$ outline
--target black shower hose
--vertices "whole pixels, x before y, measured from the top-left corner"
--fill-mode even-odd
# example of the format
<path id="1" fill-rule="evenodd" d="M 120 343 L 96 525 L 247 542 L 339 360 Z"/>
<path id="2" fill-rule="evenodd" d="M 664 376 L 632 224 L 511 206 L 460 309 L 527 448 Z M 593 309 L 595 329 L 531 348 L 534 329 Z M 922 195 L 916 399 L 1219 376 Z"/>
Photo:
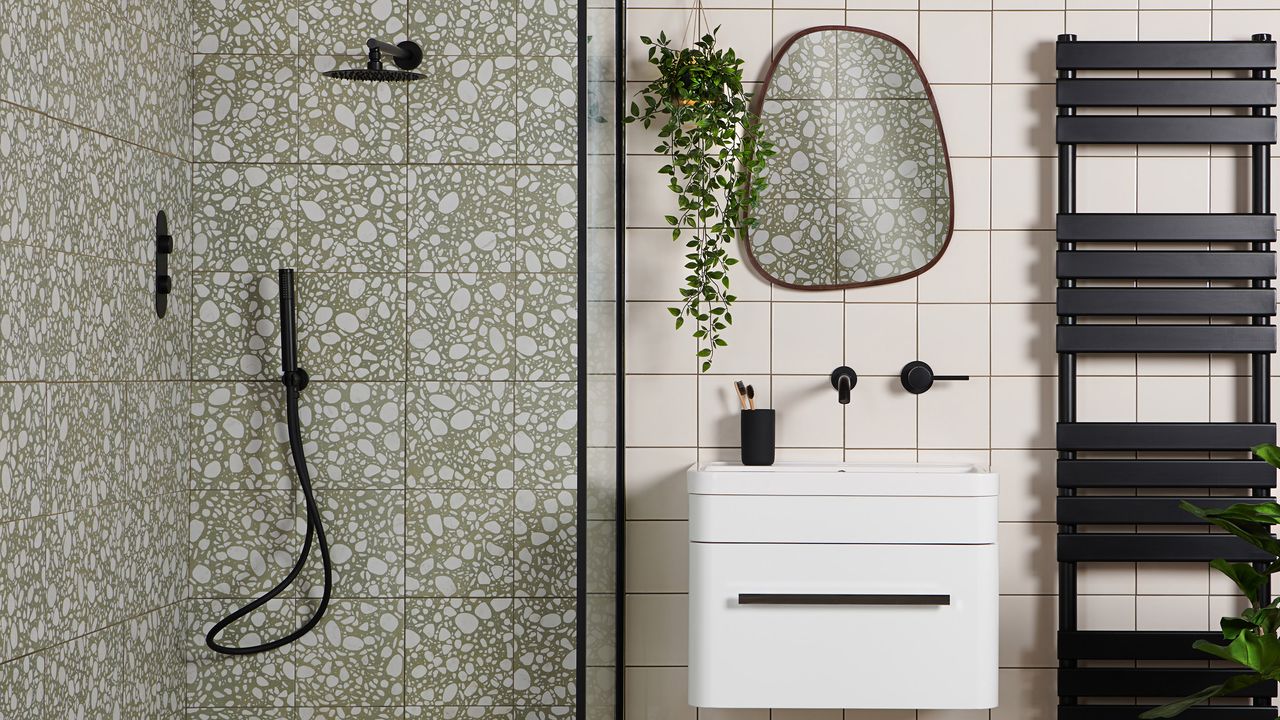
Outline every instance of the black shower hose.
<path id="1" fill-rule="evenodd" d="M 227 655 L 248 655 L 276 649 L 297 640 L 313 629 L 324 615 L 332 595 L 332 566 L 327 542 L 304 453 L 299 412 L 299 395 L 309 382 L 307 372 L 297 366 L 296 313 L 293 269 L 279 269 L 282 372 L 281 381 L 285 388 L 288 434 L 292 461 L 304 496 L 307 518 L 305 538 L 298 558 L 288 575 L 276 586 L 216 623 L 206 635 L 206 643 L 211 650 Z M 315 611 L 304 624 L 286 636 L 260 644 L 247 646 L 229 646 L 220 644 L 215 637 L 224 629 L 277 597 L 294 582 L 305 566 L 311 550 L 313 533 L 319 546 L 324 575 L 323 594 Z"/>

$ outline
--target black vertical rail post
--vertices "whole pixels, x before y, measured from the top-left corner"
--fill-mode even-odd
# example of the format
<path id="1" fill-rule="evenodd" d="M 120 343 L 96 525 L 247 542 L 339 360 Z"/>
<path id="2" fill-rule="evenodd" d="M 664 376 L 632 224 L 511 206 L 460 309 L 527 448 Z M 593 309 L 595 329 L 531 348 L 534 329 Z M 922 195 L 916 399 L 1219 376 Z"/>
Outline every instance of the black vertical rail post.
<path id="1" fill-rule="evenodd" d="M 1251 212 L 1255 214 L 1270 214 L 1270 174 L 1271 144 L 1264 143 L 1251 145 Z M 1270 353 L 1254 353 L 1251 358 L 1251 421 L 1255 423 L 1270 423 Z M 1271 78 L 1271 71 L 1267 69 L 1253 69 L 1250 75 L 1256 79 Z M 1256 106 L 1251 109 L 1252 116 L 1266 116 L 1270 114 L 1270 106 Z M 1271 324 L 1269 316 L 1253 316 L 1250 324 L 1259 326 Z M 1251 492 L 1254 497 L 1266 498 L 1271 495 L 1270 488 L 1256 488 Z M 1270 288 L 1271 282 L 1266 279 L 1253 279 L 1250 285 L 1255 288 Z M 1252 34 L 1252 40 L 1256 42 L 1268 42 L 1272 39 L 1269 33 Z M 1253 705 L 1262 707 L 1271 706 L 1271 698 L 1253 698 Z M 1253 243 L 1251 250 L 1261 252 L 1269 250 L 1267 243 Z M 1271 594 L 1269 587 L 1263 591 L 1263 602 L 1270 602 Z M 1254 566 L 1265 573 L 1265 562 Z"/>
<path id="2" fill-rule="evenodd" d="M 1067 423 L 1076 421 L 1076 356 L 1072 353 L 1058 353 L 1058 422 Z M 1072 144 L 1058 144 L 1058 212 L 1063 214 L 1076 212 L 1076 146 Z M 1059 562 L 1059 631 L 1075 631 L 1077 626 L 1076 579 L 1076 563 Z M 1069 79 L 1075 77 L 1076 71 L 1069 69 L 1059 69 L 1058 79 Z M 1073 34 L 1059 34 L 1058 44 L 1076 41 L 1077 36 Z M 1073 250 L 1075 243 L 1058 241 L 1057 248 L 1059 252 Z M 1073 116 L 1076 112 L 1074 107 L 1059 107 L 1058 116 Z M 1059 279 L 1058 288 L 1070 288 L 1076 285 L 1074 279 Z M 1076 452 L 1059 450 L 1058 459 L 1069 460 L 1075 458 Z M 1069 534 L 1075 531 L 1074 525 L 1058 525 L 1059 534 Z M 1075 705 L 1075 697 L 1059 696 L 1059 705 Z M 1058 317 L 1059 324 L 1072 325 L 1077 321 L 1071 316 Z M 1076 664 L 1074 660 L 1060 660 L 1059 668 L 1073 668 Z M 1073 496 L 1077 493 L 1071 488 L 1063 488 L 1058 491 L 1060 496 Z"/>

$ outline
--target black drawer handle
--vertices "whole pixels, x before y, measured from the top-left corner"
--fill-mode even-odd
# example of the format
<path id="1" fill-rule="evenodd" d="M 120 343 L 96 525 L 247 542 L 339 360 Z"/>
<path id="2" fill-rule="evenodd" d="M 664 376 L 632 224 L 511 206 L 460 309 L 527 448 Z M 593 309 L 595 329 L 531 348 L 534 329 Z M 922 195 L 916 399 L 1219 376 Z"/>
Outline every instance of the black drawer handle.
<path id="1" fill-rule="evenodd" d="M 743 605 L 905 605 L 928 606 L 950 606 L 950 595 L 898 595 L 876 594 L 785 594 L 763 593 L 744 593 L 738 595 L 738 604 Z"/>

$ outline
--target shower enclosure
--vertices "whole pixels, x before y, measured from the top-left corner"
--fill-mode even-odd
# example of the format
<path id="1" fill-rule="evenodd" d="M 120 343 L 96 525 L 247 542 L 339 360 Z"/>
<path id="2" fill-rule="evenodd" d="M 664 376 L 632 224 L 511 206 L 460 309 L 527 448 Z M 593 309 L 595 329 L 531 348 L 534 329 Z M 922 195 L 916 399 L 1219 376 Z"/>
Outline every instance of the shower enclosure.
<path id="1" fill-rule="evenodd" d="M 0 717 L 294 718 L 608 718 L 615 714 L 614 532 L 617 468 L 616 137 L 616 14 L 570 0 L 524 0 L 485 5 L 434 0 L 254 2 L 128 3 L 14 0 L 0 25 L 0 238 L 0 446 Z M 216 635 L 225 648 L 272 645 L 257 654 L 226 656 L 204 644 L 213 625 L 287 578 L 301 548 L 308 516 L 322 524 L 331 554 L 332 592 L 315 552 L 291 585 Z M 281 389 L 280 348 L 294 340 L 310 381 L 300 394 Z M 281 267 L 295 269 L 296 336 L 281 317 Z M 299 493 L 291 434 L 315 487 L 313 512 Z M 79 62 L 50 65 L 50 48 L 73 48 Z M 327 596 L 323 617 L 295 642 L 274 644 L 317 616 Z M 165 315 L 156 314 L 157 276 L 169 277 Z M 157 234 L 172 236 L 172 253 L 157 253 Z"/>

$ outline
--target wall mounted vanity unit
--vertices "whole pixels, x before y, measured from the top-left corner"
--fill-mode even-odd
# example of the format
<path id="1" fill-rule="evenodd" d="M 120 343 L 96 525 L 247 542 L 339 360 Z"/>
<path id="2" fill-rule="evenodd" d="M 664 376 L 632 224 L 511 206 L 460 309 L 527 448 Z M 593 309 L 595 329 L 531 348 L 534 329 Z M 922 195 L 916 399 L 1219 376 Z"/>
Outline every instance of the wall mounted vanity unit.
<path id="1" fill-rule="evenodd" d="M 997 475 L 972 465 L 779 463 L 768 468 L 712 463 L 691 468 L 688 474 L 690 533 L 689 701 L 694 706 L 729 708 L 987 708 L 996 706 L 998 650 Z"/>

